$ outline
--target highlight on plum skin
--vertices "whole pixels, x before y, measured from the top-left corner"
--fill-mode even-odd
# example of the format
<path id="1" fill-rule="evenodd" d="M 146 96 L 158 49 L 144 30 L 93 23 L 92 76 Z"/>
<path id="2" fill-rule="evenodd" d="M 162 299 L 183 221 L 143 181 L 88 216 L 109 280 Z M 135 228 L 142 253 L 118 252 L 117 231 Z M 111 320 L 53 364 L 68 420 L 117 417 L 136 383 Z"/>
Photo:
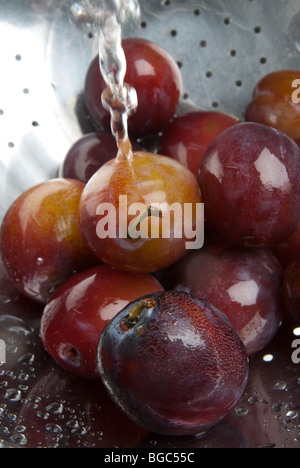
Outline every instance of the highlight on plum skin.
<path id="1" fill-rule="evenodd" d="M 258 123 L 244 122 L 227 129 L 212 142 L 206 152 L 200 165 L 198 178 L 207 220 L 221 237 L 229 242 L 241 245 L 256 246 L 264 245 L 270 247 L 283 241 L 296 229 L 300 216 L 300 148 L 290 137 L 275 129 Z"/>
<path id="2" fill-rule="evenodd" d="M 165 291 L 145 296 L 131 303 L 112 319 L 100 336 L 98 351 L 98 366 L 102 379 L 112 398 L 131 419 L 149 431 L 171 435 L 191 435 L 205 431 L 217 424 L 235 405 L 243 393 L 248 377 L 248 360 L 245 348 L 238 335 L 226 317 L 207 301 L 196 299 L 183 292 Z"/>

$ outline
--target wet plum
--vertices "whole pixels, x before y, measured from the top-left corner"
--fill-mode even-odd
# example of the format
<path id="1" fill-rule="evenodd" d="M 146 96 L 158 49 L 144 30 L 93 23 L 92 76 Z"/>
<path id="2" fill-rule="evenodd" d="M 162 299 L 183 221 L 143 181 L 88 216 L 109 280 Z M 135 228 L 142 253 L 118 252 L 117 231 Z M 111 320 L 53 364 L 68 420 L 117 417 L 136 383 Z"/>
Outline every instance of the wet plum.
<path id="1" fill-rule="evenodd" d="M 264 245 L 269 247 L 282 241 L 286 238 L 296 229 L 300 216 L 300 149 L 294 141 L 282 132 L 262 124 L 246 122 L 233 126 L 226 130 L 211 143 L 204 156 L 201 163 L 198 176 L 201 192 L 205 206 L 206 218 L 218 234 L 229 242 L 244 245 L 259 246 Z"/>
<path id="2" fill-rule="evenodd" d="M 28 189 L 17 198 L 7 210 L 1 226 L 1 253 L 3 263 L 12 281 L 21 293 L 38 302 L 46 303 L 58 285 L 75 272 L 100 263 L 92 253 L 81 233 L 79 226 L 78 212 L 81 195 L 85 185 L 78 180 L 57 178 L 49 180 Z"/>
<path id="3" fill-rule="evenodd" d="M 125 77 L 125 82 L 134 87 L 137 93 L 138 101 L 138 107 L 136 113 L 129 118 L 128 125 L 130 136 L 136 138 L 155 134 L 163 129 L 169 122 L 175 113 L 177 108 L 182 90 L 182 78 L 178 65 L 168 52 L 155 42 L 140 38 L 125 38 L 122 43 L 127 62 L 127 69 Z M 88 69 L 85 82 L 85 100 L 87 108 L 93 121 L 100 128 L 110 130 L 110 118 L 108 112 L 102 107 L 101 94 L 107 86 L 100 72 L 98 55 L 96 56 Z"/>
<path id="4" fill-rule="evenodd" d="M 125 159 L 117 157 L 101 167 L 87 183 L 81 197 L 79 213 L 81 230 L 85 239 L 94 253 L 101 261 L 121 270 L 142 273 L 153 272 L 166 267 L 178 260 L 188 251 L 190 241 L 194 240 L 203 220 L 202 212 L 198 217 L 197 212 L 201 202 L 201 196 L 195 175 L 177 161 L 170 158 L 151 153 L 134 151 L 132 157 Z"/>
<path id="5" fill-rule="evenodd" d="M 165 291 L 146 296 L 128 305 L 109 323 L 101 335 L 98 350 L 98 358 L 100 374 L 111 396 L 127 415 L 144 428 L 153 432 L 174 435 L 195 434 L 207 430 L 221 420 L 237 402 L 243 393 L 248 375 L 248 360 L 244 346 L 228 319 L 207 301 L 198 300 L 183 292 Z"/>

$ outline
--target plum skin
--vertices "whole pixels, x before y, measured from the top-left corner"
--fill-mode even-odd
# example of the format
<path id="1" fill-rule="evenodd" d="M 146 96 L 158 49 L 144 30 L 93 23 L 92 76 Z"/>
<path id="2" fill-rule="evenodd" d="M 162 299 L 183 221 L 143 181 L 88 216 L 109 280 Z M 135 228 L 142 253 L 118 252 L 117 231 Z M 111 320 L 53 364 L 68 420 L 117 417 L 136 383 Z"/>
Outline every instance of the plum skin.
<path id="1" fill-rule="evenodd" d="M 287 313 L 297 322 L 299 323 L 300 319 L 300 254 L 288 263 L 284 272 L 283 285 L 283 295 Z"/>
<path id="2" fill-rule="evenodd" d="M 298 182 L 300 175 L 300 155 L 299 148 L 291 138 L 278 130 L 262 124 L 249 122 L 243 122 L 226 130 L 210 144 L 201 162 L 198 174 L 198 179 L 206 213 L 206 219 L 222 238 L 232 243 L 249 246 L 264 246 L 271 247 L 287 238 L 296 229 L 300 214 L 300 186 Z"/>
<path id="3" fill-rule="evenodd" d="M 131 303 L 112 319 L 101 334 L 98 349 L 98 367 L 103 382 L 112 398 L 127 415 L 138 424 L 150 431 L 167 435 L 193 435 L 207 430 L 215 425 L 230 411 L 240 398 L 244 390 L 248 377 L 248 359 L 244 345 L 227 318 L 207 301 L 198 300 L 184 292 L 165 291 L 152 294 Z M 143 301 L 152 301 L 153 307 L 145 307 L 139 315 L 137 323 L 130 328 L 126 326 L 129 311 L 136 306 L 140 307 Z"/>

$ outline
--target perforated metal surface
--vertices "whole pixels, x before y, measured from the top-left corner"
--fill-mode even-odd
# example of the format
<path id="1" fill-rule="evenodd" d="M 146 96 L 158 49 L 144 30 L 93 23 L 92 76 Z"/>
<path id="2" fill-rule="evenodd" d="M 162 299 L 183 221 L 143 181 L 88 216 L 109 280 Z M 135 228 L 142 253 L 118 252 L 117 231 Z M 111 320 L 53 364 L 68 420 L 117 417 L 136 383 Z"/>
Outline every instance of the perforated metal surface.
<path id="1" fill-rule="evenodd" d="M 97 52 L 97 39 L 89 30 L 75 25 L 68 17 L 72 0 L 0 0 L 0 221 L 9 204 L 26 188 L 56 175 L 58 166 L 72 143 L 91 128 L 83 104 L 84 77 L 91 59 Z M 214 109 L 235 114 L 241 118 L 258 79 L 270 71 L 286 68 L 300 68 L 300 0 L 146 0 L 141 0 L 142 17 L 138 25 L 124 28 L 124 37 L 133 35 L 148 38 L 162 44 L 180 65 L 184 87 L 179 113 L 191 108 Z M 299 423 L 298 410 L 300 403 L 299 387 L 300 367 L 291 362 L 292 330 L 286 329 L 280 333 L 287 344 L 282 354 L 277 343 L 256 357 L 248 389 L 236 412 L 208 438 L 177 441 L 150 437 L 142 444 L 152 447 L 154 438 L 156 446 L 190 447 L 235 445 L 246 446 L 299 446 Z M 11 438 L 21 433 L 12 429 L 13 415 L 19 424 L 31 424 L 25 409 L 29 407 L 28 395 L 39 397 L 37 387 L 31 392 L 41 373 L 43 394 L 37 404 L 42 413 L 46 409 L 39 406 L 46 393 L 48 380 L 61 382 L 55 373 L 44 374 L 44 357 L 40 358 L 36 351 L 40 348 L 37 335 L 32 335 L 22 326 L 16 334 L 9 330 L 11 367 L 0 368 L 0 384 L 19 391 L 22 383 L 23 404 L 20 396 L 17 402 L 22 418 L 15 412 L 16 404 L 11 397 L 0 402 L 0 442 L 22 444 L 22 437 Z M 25 383 L 19 377 L 24 371 L 24 364 L 15 360 L 23 350 L 26 355 L 35 354 L 34 373 L 30 367 L 26 368 L 28 378 Z M 25 427 L 23 445 L 40 445 L 39 434 L 29 440 L 28 433 L 29 427 Z M 77 395 L 73 403 L 68 399 L 69 409 L 79 412 L 81 397 Z M 20 310 L 14 301 L 14 319 L 11 324 L 20 326 L 19 318 Z M 1 316 L 8 316 L 11 310 L 8 300 L 1 305 Z M 89 444 L 97 446 L 101 437 L 97 434 L 95 440 L 89 435 Z M 276 358 L 270 363 L 264 361 L 263 356 L 268 353 Z M 87 440 L 81 435 L 77 442 L 72 439 L 75 446 Z M 36 411 L 32 414 L 33 421 L 40 421 Z M 72 429 L 64 427 L 64 436 Z M 27 417 L 22 412 L 22 404 Z"/>
<path id="2" fill-rule="evenodd" d="M 97 53 L 97 38 L 88 30 L 77 26 L 69 19 L 70 0 L 0 0 L 1 77 L 0 98 L 0 220 L 9 203 L 24 189 L 56 173 L 57 165 L 73 142 L 87 129 L 82 114 L 82 96 L 85 73 L 92 57 Z M 213 108 L 235 114 L 241 117 L 257 80 L 267 72 L 281 68 L 300 67 L 300 5 L 298 0 L 214 0 L 206 1 L 152 0 L 141 2 L 142 17 L 138 25 L 124 28 L 124 37 L 131 35 L 142 36 L 159 42 L 172 54 L 181 67 L 184 83 L 183 105 L 193 105 L 205 109 Z"/>

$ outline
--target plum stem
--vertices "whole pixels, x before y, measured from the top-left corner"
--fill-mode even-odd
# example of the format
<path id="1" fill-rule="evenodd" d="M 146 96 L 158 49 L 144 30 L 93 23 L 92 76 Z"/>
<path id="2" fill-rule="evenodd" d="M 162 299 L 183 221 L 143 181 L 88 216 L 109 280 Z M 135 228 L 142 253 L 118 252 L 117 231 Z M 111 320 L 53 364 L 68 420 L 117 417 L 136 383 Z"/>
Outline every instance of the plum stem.
<path id="1" fill-rule="evenodd" d="M 136 304 L 135 305 L 131 307 L 130 311 L 125 323 L 128 328 L 132 328 L 138 321 L 140 315 L 145 308 L 148 309 L 152 308 L 156 306 L 156 302 L 154 299 L 150 298 L 144 298 Z"/>

